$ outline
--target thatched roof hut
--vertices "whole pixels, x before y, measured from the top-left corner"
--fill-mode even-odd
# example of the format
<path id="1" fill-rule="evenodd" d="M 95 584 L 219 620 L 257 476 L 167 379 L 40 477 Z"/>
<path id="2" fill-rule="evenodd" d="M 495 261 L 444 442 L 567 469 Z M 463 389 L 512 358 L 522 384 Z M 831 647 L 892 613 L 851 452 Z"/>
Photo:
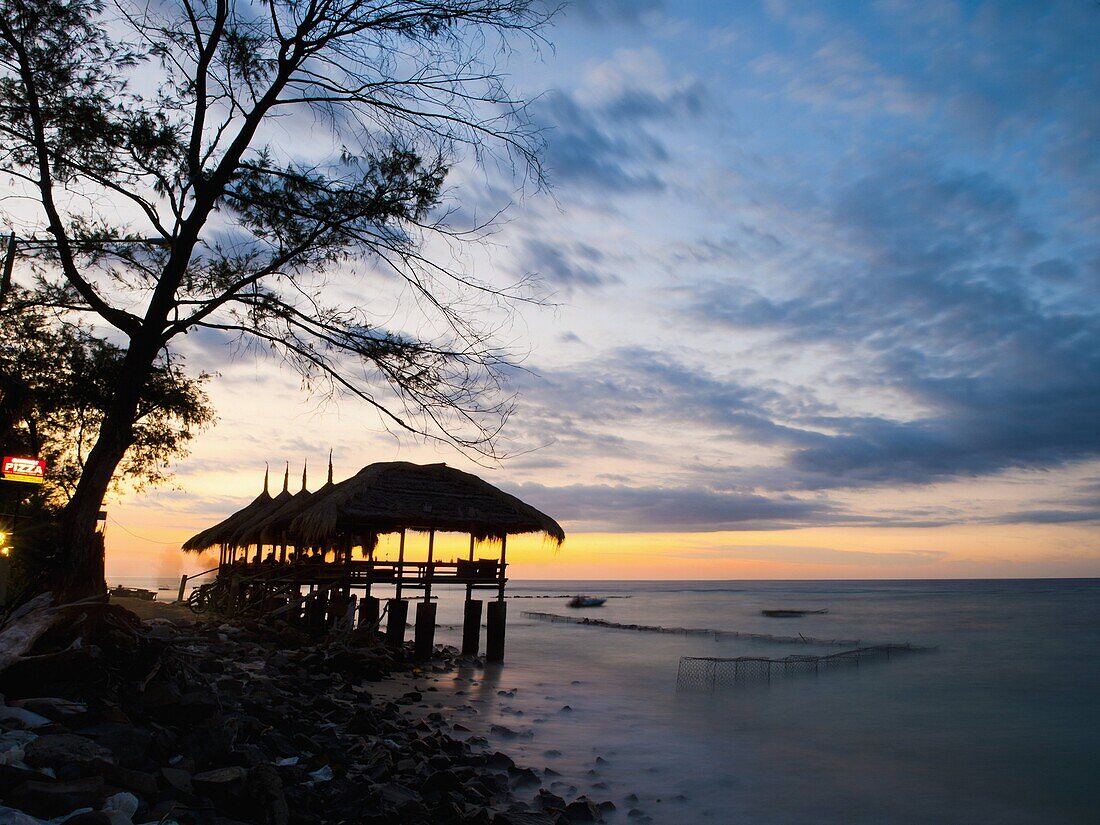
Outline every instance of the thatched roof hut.
<path id="1" fill-rule="evenodd" d="M 258 513 L 263 511 L 273 500 L 268 491 L 269 472 L 265 470 L 263 491 L 250 503 L 213 526 L 202 531 L 188 539 L 182 546 L 184 551 L 199 552 L 215 546 L 228 543 L 235 532 Z"/>
<path id="2" fill-rule="evenodd" d="M 359 537 L 405 530 L 461 532 L 470 534 L 477 539 L 501 539 L 508 535 L 540 532 L 560 544 L 566 536 L 555 519 L 475 476 L 441 464 L 419 465 L 406 462 L 380 462 L 365 467 L 354 476 L 336 485 L 324 496 L 311 502 L 290 524 L 290 532 L 308 545 L 332 546 Z"/>
<path id="3" fill-rule="evenodd" d="M 290 501 L 294 500 L 296 494 L 291 494 L 288 489 L 289 475 L 289 465 L 284 476 L 284 485 L 282 491 L 267 503 L 256 509 L 249 517 L 238 522 L 228 536 L 226 543 L 234 547 L 246 547 L 259 541 L 255 537 L 257 527 L 264 523 Z M 303 470 L 303 484 L 302 493 L 309 495 L 305 488 L 306 476 Z"/>

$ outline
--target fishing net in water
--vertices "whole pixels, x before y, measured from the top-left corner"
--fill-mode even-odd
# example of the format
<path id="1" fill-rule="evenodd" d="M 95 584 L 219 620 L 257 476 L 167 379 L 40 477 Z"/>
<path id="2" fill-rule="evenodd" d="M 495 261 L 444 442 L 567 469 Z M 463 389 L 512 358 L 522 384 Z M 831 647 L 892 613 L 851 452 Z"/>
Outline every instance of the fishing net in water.
<path id="1" fill-rule="evenodd" d="M 677 691 L 705 691 L 771 681 L 776 678 L 817 673 L 834 668 L 858 666 L 864 662 L 888 659 L 895 654 L 928 650 L 907 644 L 889 644 L 862 647 L 825 655 L 792 655 L 780 658 L 754 657 L 721 658 L 711 657 L 682 657 L 679 662 Z"/>

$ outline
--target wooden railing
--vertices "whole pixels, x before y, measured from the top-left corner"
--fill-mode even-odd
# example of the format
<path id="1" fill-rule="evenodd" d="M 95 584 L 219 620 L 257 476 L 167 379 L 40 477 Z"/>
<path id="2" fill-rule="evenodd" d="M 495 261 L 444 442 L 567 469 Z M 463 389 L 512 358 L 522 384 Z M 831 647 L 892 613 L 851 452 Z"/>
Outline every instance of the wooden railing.
<path id="1" fill-rule="evenodd" d="M 502 569 L 499 560 L 455 561 L 451 562 L 431 561 L 361 561 L 321 563 L 307 561 L 295 563 L 242 563 L 221 565 L 220 575 L 239 575 L 247 579 L 315 584 L 339 581 L 355 585 L 399 583 L 404 587 L 414 588 L 438 584 L 497 585 L 502 579 Z"/>

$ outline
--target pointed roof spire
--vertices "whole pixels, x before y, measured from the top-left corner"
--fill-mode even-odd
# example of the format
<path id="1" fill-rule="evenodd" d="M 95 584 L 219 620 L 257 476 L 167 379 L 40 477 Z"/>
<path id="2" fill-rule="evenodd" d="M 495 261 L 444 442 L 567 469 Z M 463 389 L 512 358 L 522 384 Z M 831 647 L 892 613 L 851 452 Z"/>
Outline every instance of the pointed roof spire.
<path id="1" fill-rule="evenodd" d="M 270 468 L 268 463 L 265 462 L 264 490 L 264 494 L 269 492 L 269 472 Z"/>
<path id="2" fill-rule="evenodd" d="M 289 479 L 289 461 L 287 461 L 284 476 L 284 483 L 283 490 L 284 492 L 288 491 Z"/>
<path id="3" fill-rule="evenodd" d="M 333 481 L 333 467 L 332 460 L 333 450 L 330 448 L 328 463 L 328 472 L 327 483 L 332 485 Z"/>
<path id="4" fill-rule="evenodd" d="M 302 491 L 306 491 L 307 479 L 307 468 L 308 460 L 304 460 L 303 464 L 302 483 Z"/>

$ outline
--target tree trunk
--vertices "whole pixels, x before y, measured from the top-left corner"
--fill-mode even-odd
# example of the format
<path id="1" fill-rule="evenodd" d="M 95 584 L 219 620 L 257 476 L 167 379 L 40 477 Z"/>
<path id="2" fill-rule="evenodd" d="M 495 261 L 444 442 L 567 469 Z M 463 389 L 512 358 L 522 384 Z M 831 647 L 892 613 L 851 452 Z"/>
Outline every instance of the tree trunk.
<path id="1" fill-rule="evenodd" d="M 134 440 L 133 427 L 141 396 L 155 359 L 156 347 L 140 346 L 132 343 L 124 360 L 117 385 L 118 390 L 104 417 L 97 439 L 86 460 L 75 493 L 60 515 L 60 540 L 63 544 L 65 562 L 64 569 L 58 571 L 55 587 L 62 601 L 105 593 L 103 538 L 96 531 L 98 515 L 116 469 Z"/>

